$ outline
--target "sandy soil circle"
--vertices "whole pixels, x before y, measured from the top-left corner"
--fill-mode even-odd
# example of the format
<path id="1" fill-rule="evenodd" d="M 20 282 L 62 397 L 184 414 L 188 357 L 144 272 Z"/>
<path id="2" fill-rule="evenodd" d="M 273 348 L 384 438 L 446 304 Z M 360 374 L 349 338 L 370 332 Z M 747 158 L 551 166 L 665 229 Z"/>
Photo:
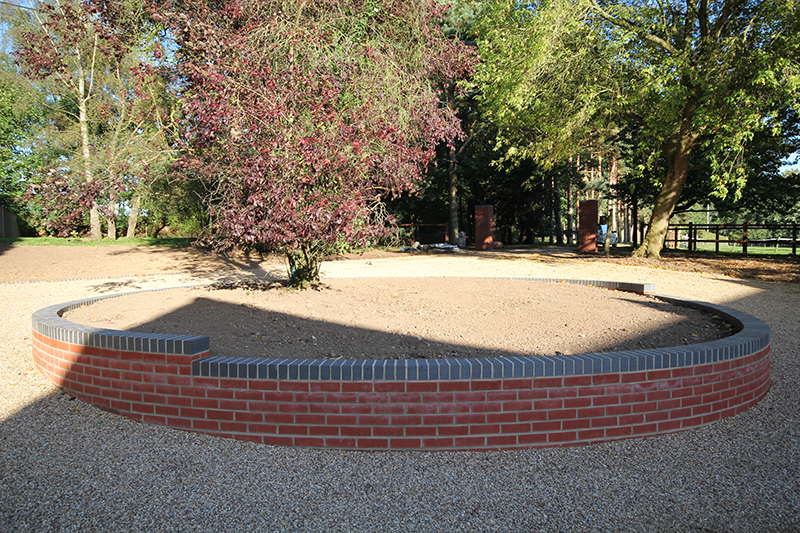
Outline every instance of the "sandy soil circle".
<path id="1" fill-rule="evenodd" d="M 730 326 L 717 317 L 689 308 L 676 306 L 652 297 L 572 284 L 505 279 L 427 278 L 332 279 L 316 290 L 294 291 L 275 283 L 242 283 L 234 285 L 174 289 L 136 294 L 106 300 L 65 313 L 64 318 L 85 325 L 138 332 L 211 336 L 211 355 L 238 357 L 390 359 L 410 358 L 475 357 L 592 353 L 686 345 L 716 340 L 732 333 Z"/>

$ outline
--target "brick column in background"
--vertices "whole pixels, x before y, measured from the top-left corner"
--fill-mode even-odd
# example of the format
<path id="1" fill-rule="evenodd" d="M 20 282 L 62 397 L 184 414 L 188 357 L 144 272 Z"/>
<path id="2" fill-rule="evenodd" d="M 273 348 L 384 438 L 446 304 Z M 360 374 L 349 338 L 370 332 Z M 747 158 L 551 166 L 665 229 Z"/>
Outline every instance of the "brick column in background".
<path id="1" fill-rule="evenodd" d="M 579 202 L 578 211 L 578 252 L 597 252 L 597 232 L 599 208 L 597 200 L 587 200 Z"/>
<path id="2" fill-rule="evenodd" d="M 476 250 L 493 250 L 493 205 L 480 205 L 475 207 L 475 242 Z"/>

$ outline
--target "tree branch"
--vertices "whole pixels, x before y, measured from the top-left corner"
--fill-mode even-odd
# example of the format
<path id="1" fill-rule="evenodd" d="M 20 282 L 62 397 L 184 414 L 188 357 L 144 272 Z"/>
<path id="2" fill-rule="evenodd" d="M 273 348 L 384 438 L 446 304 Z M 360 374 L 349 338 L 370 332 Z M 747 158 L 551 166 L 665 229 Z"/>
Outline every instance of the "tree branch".
<path id="1" fill-rule="evenodd" d="M 700 27 L 701 39 L 704 40 L 708 37 L 709 33 L 709 29 L 708 22 L 709 24 L 708 11 L 708 0 L 701 0 L 698 15 L 698 19 Z"/>
<path id="2" fill-rule="evenodd" d="M 98 43 L 99 39 L 96 32 L 94 36 L 94 41 L 92 49 L 92 53 L 90 73 L 89 87 L 85 97 L 87 102 L 91 97 L 91 92 L 92 94 L 95 79 L 96 57 L 98 47 Z M 87 22 L 87 30 L 89 24 Z"/>
<path id="3" fill-rule="evenodd" d="M 659 46 L 669 53 L 673 55 L 677 53 L 677 49 L 668 41 L 658 36 L 639 26 L 632 21 L 619 17 L 613 15 L 605 10 L 598 4 L 597 0 L 589 0 L 589 7 L 600 15 L 601 18 L 614 25 L 634 33 L 644 40 L 650 42 Z"/>
<path id="4" fill-rule="evenodd" d="M 727 0 L 724 4 L 719 16 L 714 24 L 713 32 L 715 41 L 719 41 L 721 37 L 724 28 L 731 18 L 733 14 L 743 2 L 743 0 Z"/>
<path id="5" fill-rule="evenodd" d="M 479 129 L 470 135 L 455 154 L 455 158 L 457 159 L 474 139 L 489 125 L 484 123 Z"/>

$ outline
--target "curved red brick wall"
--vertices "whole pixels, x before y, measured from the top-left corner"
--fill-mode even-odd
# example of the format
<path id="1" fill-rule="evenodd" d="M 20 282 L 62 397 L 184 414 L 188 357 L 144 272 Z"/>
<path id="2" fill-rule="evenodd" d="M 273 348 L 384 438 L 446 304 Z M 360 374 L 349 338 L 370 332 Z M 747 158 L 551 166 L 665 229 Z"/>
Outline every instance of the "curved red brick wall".
<path id="1" fill-rule="evenodd" d="M 158 336 L 88 328 L 60 319 L 60 313 L 85 301 L 42 309 L 33 316 L 33 357 L 40 371 L 67 392 L 88 403 L 148 423 L 268 444 L 371 450 L 485 450 L 586 444 L 636 436 L 661 434 L 701 426 L 746 410 L 765 396 L 770 384 L 769 327 L 757 319 L 730 309 L 692 302 L 727 317 L 740 332 L 714 343 L 657 350 L 564 356 L 423 361 L 356 361 L 280 360 L 211 357 L 206 337 Z"/>

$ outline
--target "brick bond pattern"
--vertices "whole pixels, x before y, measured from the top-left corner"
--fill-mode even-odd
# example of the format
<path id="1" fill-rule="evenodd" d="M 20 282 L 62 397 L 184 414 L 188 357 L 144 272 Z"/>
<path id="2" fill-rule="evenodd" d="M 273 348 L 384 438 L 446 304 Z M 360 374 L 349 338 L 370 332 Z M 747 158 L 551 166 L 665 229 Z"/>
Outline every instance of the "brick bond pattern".
<path id="1" fill-rule="evenodd" d="M 65 311 L 97 300 L 85 300 L 47 307 L 33 314 L 33 357 L 40 371 L 69 393 L 86 402 L 142 422 L 268 444 L 366 450 L 484 450 L 589 444 L 603 441 L 679 431 L 707 424 L 746 410 L 765 396 L 770 384 L 770 345 L 768 325 L 746 314 L 715 305 L 661 297 L 673 302 L 712 311 L 732 323 L 739 333 L 716 342 L 665 349 L 567 356 L 391 361 L 348 361 L 227 358 L 210 356 L 208 337 L 152 335 L 99 329 L 72 323 L 59 317 Z M 585 281 L 581 283 L 648 293 L 653 286 Z"/>

